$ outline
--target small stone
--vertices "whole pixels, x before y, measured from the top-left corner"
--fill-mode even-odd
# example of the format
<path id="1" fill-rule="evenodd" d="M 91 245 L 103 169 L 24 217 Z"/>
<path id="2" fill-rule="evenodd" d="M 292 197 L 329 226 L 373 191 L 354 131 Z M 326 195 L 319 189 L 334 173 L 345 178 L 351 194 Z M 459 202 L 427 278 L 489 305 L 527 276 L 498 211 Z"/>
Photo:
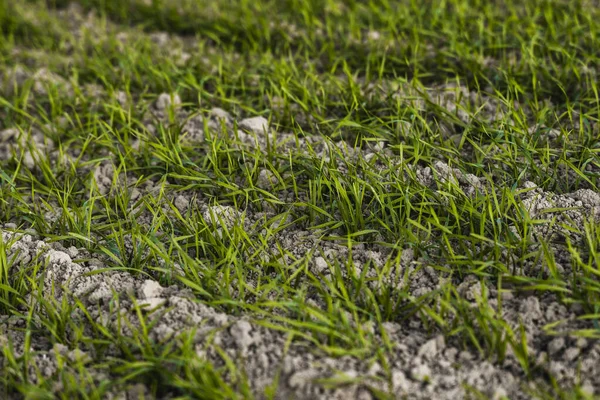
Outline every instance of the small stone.
<path id="1" fill-rule="evenodd" d="M 408 392 L 410 388 L 410 383 L 403 372 L 399 370 L 394 370 L 392 373 L 392 383 L 393 391 L 396 392 L 400 391 L 404 392 Z"/>
<path id="2" fill-rule="evenodd" d="M 69 349 L 67 346 L 60 343 L 56 343 L 53 347 L 54 350 L 56 354 L 62 355 L 65 356 L 68 354 L 69 350 Z"/>
<path id="3" fill-rule="evenodd" d="M 367 36 L 368 40 L 375 41 L 379 40 L 381 38 L 381 34 L 377 31 L 369 31 L 367 34 Z"/>
<path id="4" fill-rule="evenodd" d="M 14 140 L 19 137 L 19 130 L 16 128 L 9 128 L 1 131 L 0 132 L 0 142 L 7 142 L 9 141 Z"/>
<path id="5" fill-rule="evenodd" d="M 70 246 L 66 251 L 68 255 L 69 255 L 71 259 L 73 259 L 77 257 L 79 253 L 79 250 L 74 246 Z"/>
<path id="6" fill-rule="evenodd" d="M 326 260 L 322 257 L 317 257 L 315 260 L 315 271 L 318 273 L 324 274 L 324 273 L 328 272 L 329 268 Z"/>
<path id="7" fill-rule="evenodd" d="M 550 361 L 549 364 L 548 371 L 554 376 L 558 377 L 562 376 L 565 370 L 565 366 L 562 362 L 554 361 Z"/>
<path id="8" fill-rule="evenodd" d="M 131 201 L 134 202 L 139 199 L 140 195 L 141 197 L 141 192 L 137 188 L 133 188 L 131 192 Z"/>
<path id="9" fill-rule="evenodd" d="M 513 299 L 514 297 L 513 293 L 511 291 L 507 290 L 502 290 L 501 295 L 502 301 L 508 301 Z"/>
<path id="10" fill-rule="evenodd" d="M 578 338 L 575 344 L 578 348 L 583 349 L 587 347 L 588 346 L 588 342 L 585 338 L 581 337 L 579 338 Z"/>
<path id="11" fill-rule="evenodd" d="M 53 249 L 49 250 L 47 254 L 48 260 L 50 264 L 68 264 L 72 262 L 72 261 L 71 257 L 66 253 L 61 251 L 51 250 Z"/>
<path id="12" fill-rule="evenodd" d="M 395 335 L 398 332 L 402 329 L 400 325 L 397 323 L 387 321 L 382 324 L 383 331 L 384 330 L 388 337 Z"/>
<path id="13" fill-rule="evenodd" d="M 573 361 L 577 358 L 578 358 L 581 352 L 581 349 L 576 347 L 571 347 L 566 350 L 564 354 L 564 358 L 569 361 Z"/>
<path id="14" fill-rule="evenodd" d="M 537 186 L 534 182 L 528 181 L 527 181 L 523 183 L 523 188 L 528 189 L 533 188 L 537 188 Z"/>
<path id="15" fill-rule="evenodd" d="M 457 288 L 458 293 L 466 299 L 470 301 L 475 301 L 476 299 L 481 297 L 482 293 L 481 283 L 479 281 L 475 281 L 470 277 L 469 277 L 459 284 Z"/>
<path id="16" fill-rule="evenodd" d="M 558 337 L 549 342 L 548 347 L 548 352 L 551 356 L 556 354 L 564 348 L 565 344 L 565 339 L 562 337 Z"/>
<path id="17" fill-rule="evenodd" d="M 243 320 L 239 320 L 230 328 L 230 332 L 234 339 L 239 349 L 241 350 L 242 354 L 246 353 L 250 345 L 251 345 L 255 342 L 250 334 L 252 330 L 252 325 L 247 321 Z"/>
<path id="18" fill-rule="evenodd" d="M 443 335 L 438 335 L 437 337 L 432 339 L 428 341 L 420 347 L 417 354 L 419 357 L 432 358 L 441 350 L 445 347 L 445 341 Z"/>
<path id="19" fill-rule="evenodd" d="M 527 316 L 533 320 L 540 320 L 543 316 L 538 298 L 534 296 L 530 296 L 520 305 L 520 311 Z"/>
<path id="20" fill-rule="evenodd" d="M 26 151 L 23 155 L 22 162 L 27 168 L 31 170 L 35 168 L 36 166 L 36 162 L 31 152 L 30 151 Z"/>
<path id="21" fill-rule="evenodd" d="M 384 370 L 378 362 L 374 362 L 370 367 L 368 371 L 368 375 L 372 376 L 376 376 Z"/>
<path id="22" fill-rule="evenodd" d="M 151 124 L 146 124 L 144 125 L 149 134 L 155 135 L 157 130 L 156 126 L 155 126 Z"/>
<path id="23" fill-rule="evenodd" d="M 182 66 L 186 64 L 192 57 L 192 55 L 191 54 L 184 51 L 180 51 L 175 54 L 176 58 L 175 59 L 176 63 L 178 66 Z"/>
<path id="24" fill-rule="evenodd" d="M 89 266 L 93 268 L 93 267 L 100 268 L 104 267 L 104 264 L 99 260 L 95 258 L 92 258 L 87 261 Z"/>
<path id="25" fill-rule="evenodd" d="M 550 321 L 553 321 L 565 318 L 568 313 L 566 306 L 557 302 L 553 302 L 546 307 L 545 318 Z"/>
<path id="26" fill-rule="evenodd" d="M 173 95 L 166 93 L 161 93 L 157 99 L 155 105 L 156 109 L 162 111 L 167 109 L 168 107 L 173 106 L 175 107 L 181 105 L 181 100 L 178 94 L 173 94 Z"/>
<path id="27" fill-rule="evenodd" d="M 126 92 L 122 91 L 118 91 L 113 94 L 115 100 L 124 108 L 128 108 L 130 104 L 129 101 L 128 97 Z"/>
<path id="28" fill-rule="evenodd" d="M 170 40 L 169 34 L 165 32 L 154 32 L 149 35 L 150 40 L 154 43 L 160 46 L 166 46 L 169 44 Z"/>
<path id="29" fill-rule="evenodd" d="M 429 367 L 425 364 L 421 364 L 411 369 L 411 377 L 416 380 L 419 381 L 424 381 L 429 379 L 431 375 L 431 371 Z"/>
<path id="30" fill-rule="evenodd" d="M 548 360 L 548 356 L 547 352 L 543 351 L 539 352 L 536 358 L 536 363 L 539 365 L 546 363 Z"/>
<path id="31" fill-rule="evenodd" d="M 231 228 L 235 222 L 235 220 L 239 217 L 239 213 L 233 207 L 218 205 L 210 207 L 203 215 L 204 219 L 209 224 L 214 223 L 219 226 L 220 220 L 222 220 L 228 228 Z"/>
<path id="32" fill-rule="evenodd" d="M 444 353 L 445 357 L 450 361 L 454 362 L 458 353 L 458 349 L 457 349 L 453 347 L 450 347 L 446 349 Z"/>
<path id="33" fill-rule="evenodd" d="M 145 280 L 141 288 L 141 293 L 144 299 L 146 299 L 159 298 L 161 294 L 163 289 L 162 288 L 158 282 L 151 280 Z"/>
<path id="34" fill-rule="evenodd" d="M 563 275 L 565 272 L 565 270 L 562 264 L 556 262 L 555 267 L 559 275 Z"/>
<path id="35" fill-rule="evenodd" d="M 239 124 L 239 128 L 250 131 L 259 135 L 263 134 L 268 131 L 268 120 L 261 116 L 255 117 L 242 120 Z"/>
<path id="36" fill-rule="evenodd" d="M 185 197 L 180 195 L 175 198 L 174 204 L 178 210 L 182 213 L 186 212 L 189 206 L 189 200 Z"/>
<path id="37" fill-rule="evenodd" d="M 231 119 L 231 115 L 226 111 L 220 108 L 217 107 L 213 108 L 209 111 L 209 116 L 217 120 L 224 120 L 227 122 Z"/>
<path id="38" fill-rule="evenodd" d="M 354 370 L 348 370 L 342 373 L 343 376 L 349 379 L 354 379 L 358 377 L 358 372 Z"/>
<path id="39" fill-rule="evenodd" d="M 83 364 L 85 364 L 93 360 L 92 359 L 86 352 L 85 352 L 77 348 L 68 353 L 68 357 L 71 362 L 75 362 Z"/>

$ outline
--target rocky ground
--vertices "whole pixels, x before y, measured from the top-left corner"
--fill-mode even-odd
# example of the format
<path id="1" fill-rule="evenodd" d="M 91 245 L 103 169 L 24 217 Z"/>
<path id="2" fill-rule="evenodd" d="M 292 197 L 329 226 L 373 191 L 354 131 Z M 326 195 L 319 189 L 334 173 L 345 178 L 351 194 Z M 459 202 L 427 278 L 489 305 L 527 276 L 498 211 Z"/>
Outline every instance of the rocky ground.
<path id="1" fill-rule="evenodd" d="M 271 96 L 269 111 L 257 116 L 220 106 L 200 107 L 174 90 L 139 93 L 66 79 L 19 46 L 11 50 L 21 63 L 1 66 L 0 77 L 3 104 L 0 140 L 3 198 L 0 273 L 0 305 L 14 303 L 0 309 L 0 362 L 6 398 L 30 398 L 19 388 L 42 384 L 47 392 L 60 397 L 78 379 L 108 399 L 231 398 L 314 399 L 457 399 L 461 398 L 524 399 L 570 393 L 576 398 L 593 398 L 600 390 L 600 346 L 595 305 L 597 271 L 594 228 L 600 219 L 600 194 L 595 184 L 596 163 L 590 162 L 580 169 L 567 168 L 557 152 L 535 161 L 510 186 L 501 174 L 531 161 L 528 154 L 516 151 L 511 165 L 499 144 L 483 149 L 456 126 L 480 123 L 527 123 L 527 135 L 539 135 L 541 147 L 568 148 L 566 130 L 584 130 L 578 122 L 557 128 L 538 123 L 531 108 L 515 114 L 515 106 L 457 83 L 431 84 L 422 91 L 391 79 L 358 82 L 363 99 L 391 99 L 423 117 L 397 123 L 398 140 L 380 137 L 358 145 L 345 135 L 302 134 L 274 121 L 297 111 L 298 126 L 311 127 L 313 117 L 300 115 L 303 104 Z M 50 14 L 65 22 L 74 44 L 86 42 L 95 30 L 112 35 L 111 46 L 129 46 L 136 32 L 106 22 L 104 28 L 95 14 L 73 5 Z M 407 187 L 414 189 L 402 200 L 441 211 L 426 218 L 394 221 L 400 226 L 420 225 L 427 236 L 391 240 L 394 196 Z M 438 123 L 434 139 L 457 146 L 455 152 L 432 151 L 426 162 L 418 161 L 416 133 L 439 107 L 454 116 Z M 154 31 L 148 39 L 184 70 L 193 57 L 191 38 Z M 31 106 L 22 108 L 40 115 L 25 128 L 6 103 L 18 107 L 20 96 L 65 100 L 64 113 L 42 112 Z M 515 214 L 500 223 L 496 238 L 482 238 L 476 227 L 486 225 L 494 207 Z M 344 186 L 356 202 L 323 194 L 339 188 L 315 189 L 320 178 Z M 440 224 L 445 211 L 456 210 L 466 222 L 460 227 Z M 554 179 L 565 184 L 551 189 L 540 170 L 558 165 Z M 110 131 L 111 145 L 84 136 L 92 129 Z M 88 98 L 86 122 L 79 121 L 75 110 L 81 97 Z M 380 200 L 357 207 L 360 187 Z M 87 51 L 73 47 L 60 51 L 74 63 Z M 347 227 L 376 222 L 352 233 L 365 240 L 349 240 Z M 488 166 L 497 176 L 470 171 L 464 165 Z M 214 46 L 212 56 L 244 59 L 239 53 L 222 56 Z M 67 200 L 70 178 L 77 194 Z M 598 127 L 594 121 L 584 128 L 597 135 Z M 375 31 L 366 41 L 383 40 Z M 210 59 L 197 61 L 212 71 Z M 401 144 L 414 153 L 406 159 Z M 322 176 L 308 174 L 318 167 Z M 126 126 L 134 114 L 139 120 Z"/>

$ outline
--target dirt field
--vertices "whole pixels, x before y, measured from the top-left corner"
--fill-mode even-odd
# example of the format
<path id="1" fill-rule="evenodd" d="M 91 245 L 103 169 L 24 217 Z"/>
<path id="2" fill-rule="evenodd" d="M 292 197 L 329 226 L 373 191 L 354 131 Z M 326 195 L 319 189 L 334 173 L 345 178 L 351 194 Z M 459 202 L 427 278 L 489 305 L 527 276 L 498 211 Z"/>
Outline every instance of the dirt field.
<path id="1" fill-rule="evenodd" d="M 0 229 L 0 389 L 2 398 L 179 399 L 516 399 L 593 398 L 600 390 L 598 250 L 600 214 L 597 75 L 597 9 L 584 2 L 532 1 L 495 8 L 477 1 L 455 0 L 416 6 L 414 2 L 290 1 L 277 2 L 213 1 L 7 1 L 0 6 Z"/>

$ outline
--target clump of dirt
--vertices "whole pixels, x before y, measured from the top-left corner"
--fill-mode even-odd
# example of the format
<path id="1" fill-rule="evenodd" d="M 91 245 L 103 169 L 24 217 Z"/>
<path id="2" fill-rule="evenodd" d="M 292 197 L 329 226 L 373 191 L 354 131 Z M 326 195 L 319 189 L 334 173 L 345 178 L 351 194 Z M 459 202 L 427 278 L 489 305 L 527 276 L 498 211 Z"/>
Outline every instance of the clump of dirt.
<path id="1" fill-rule="evenodd" d="M 562 226 L 563 224 L 574 229 L 579 229 L 583 227 L 585 220 L 590 218 L 597 221 L 600 216 L 600 195 L 589 189 L 581 189 L 574 192 L 558 195 L 540 189 L 534 182 L 524 182 L 523 189 L 531 189 L 521 195 L 521 199 L 528 212 L 531 219 L 543 219 L 552 221 L 552 225 L 536 225 L 534 228 L 535 233 L 548 238 L 553 234 L 559 234 L 563 237 L 575 234 L 580 237 L 584 232 L 575 232 L 571 229 L 567 229 Z"/>

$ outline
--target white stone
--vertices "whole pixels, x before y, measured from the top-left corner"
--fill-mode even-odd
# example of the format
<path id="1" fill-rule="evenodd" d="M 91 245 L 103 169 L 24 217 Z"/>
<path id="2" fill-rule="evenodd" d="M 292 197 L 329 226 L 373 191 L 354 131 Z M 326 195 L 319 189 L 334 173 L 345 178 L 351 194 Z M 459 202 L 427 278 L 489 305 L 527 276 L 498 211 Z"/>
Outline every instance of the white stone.
<path id="1" fill-rule="evenodd" d="M 243 354 L 247 353 L 248 347 L 254 343 L 254 341 L 250 333 L 252 330 L 252 325 L 247 321 L 243 320 L 239 320 L 230 328 L 230 332 L 234 339 L 236 344 Z"/>
<path id="2" fill-rule="evenodd" d="M 226 111 L 220 108 L 216 107 L 210 110 L 209 113 L 210 116 L 218 120 L 224 120 L 228 121 L 231 119 L 231 115 Z"/>
<path id="3" fill-rule="evenodd" d="M 441 350 L 445 347 L 445 341 L 443 336 L 439 335 L 423 344 L 418 351 L 417 355 L 420 357 L 432 358 Z"/>
<path id="4" fill-rule="evenodd" d="M 160 297 L 161 293 L 162 293 L 162 289 L 161 285 L 157 282 L 152 280 L 145 280 L 141 288 L 141 293 L 144 299 L 148 299 Z"/>
<path id="5" fill-rule="evenodd" d="M 171 105 L 175 106 L 179 106 L 181 104 L 181 100 L 178 94 L 174 94 L 172 95 L 167 93 L 163 93 L 161 94 L 160 94 L 156 101 L 155 105 L 157 109 L 162 111 L 163 110 L 167 109 Z"/>
<path id="6" fill-rule="evenodd" d="M 558 337 L 549 342 L 548 347 L 548 352 L 551 356 L 557 353 L 564 348 L 565 344 L 565 339 L 562 337 Z"/>
<path id="7" fill-rule="evenodd" d="M 13 140 L 19 136 L 19 130 L 15 128 L 10 128 L 0 131 L 0 141 L 4 142 L 8 142 L 9 140 Z"/>
<path id="8" fill-rule="evenodd" d="M 564 358 L 569 361 L 573 361 L 579 357 L 581 353 L 581 349 L 580 349 L 576 347 L 571 347 L 567 349 L 564 354 Z"/>
<path id="9" fill-rule="evenodd" d="M 214 223 L 218 225 L 221 219 L 229 229 L 231 228 L 235 222 L 235 220 L 239 217 L 239 213 L 233 207 L 218 205 L 207 208 L 209 209 L 203 213 L 204 220 L 209 224 Z"/>
<path id="10" fill-rule="evenodd" d="M 35 168 L 36 164 L 36 162 L 32 155 L 30 151 L 26 151 L 23 156 L 22 161 L 23 164 L 30 170 Z"/>
<path id="11" fill-rule="evenodd" d="M 72 262 L 72 261 L 71 257 L 66 253 L 61 251 L 51 250 L 53 249 L 49 250 L 47 254 L 48 260 L 50 264 L 68 264 Z"/>
<path id="12" fill-rule="evenodd" d="M 329 268 L 326 260 L 322 257 L 319 257 L 315 258 L 315 271 L 322 274 L 328 272 Z"/>
<path id="13" fill-rule="evenodd" d="M 72 258 L 71 259 L 78 257 L 79 251 L 75 246 L 70 246 L 67 250 L 68 255 Z"/>
<path id="14" fill-rule="evenodd" d="M 128 97 L 126 92 L 122 91 L 118 91 L 114 93 L 114 97 L 120 105 L 124 108 L 128 108 L 130 104 L 129 101 Z"/>
<path id="15" fill-rule="evenodd" d="M 367 38 L 372 41 L 376 41 L 380 39 L 381 38 L 381 34 L 377 31 L 369 31 L 367 35 Z"/>
<path id="16" fill-rule="evenodd" d="M 392 383 L 393 391 L 396 392 L 402 391 L 403 392 L 408 392 L 410 388 L 410 384 L 405 375 L 402 371 L 398 370 L 394 370 L 392 373 Z"/>
<path id="17" fill-rule="evenodd" d="M 265 134 L 268 130 L 268 120 L 263 117 L 259 116 L 260 117 L 255 117 L 242 120 L 239 124 L 239 127 L 257 134 L 257 135 L 261 134 Z"/>
<path id="18" fill-rule="evenodd" d="M 426 379 L 431 377 L 431 371 L 429 367 L 425 364 L 420 364 L 411 369 L 411 377 L 416 380 L 418 381 L 422 381 Z"/>

